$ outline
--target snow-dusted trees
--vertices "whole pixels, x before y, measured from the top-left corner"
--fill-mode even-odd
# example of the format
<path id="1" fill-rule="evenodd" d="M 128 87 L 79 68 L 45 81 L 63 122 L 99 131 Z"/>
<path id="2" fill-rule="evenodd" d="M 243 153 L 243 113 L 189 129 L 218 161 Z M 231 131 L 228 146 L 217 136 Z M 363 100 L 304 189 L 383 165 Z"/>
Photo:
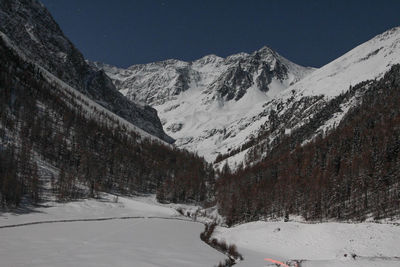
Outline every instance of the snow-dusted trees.
<path id="1" fill-rule="evenodd" d="M 10 147 L 9 148 L 1 150 L 0 157 L 0 201 L 2 206 L 7 205 L 18 205 L 21 200 L 21 191 L 22 189 L 21 184 L 18 178 L 17 166 L 16 161 L 15 152 L 14 148 Z"/>
<path id="2" fill-rule="evenodd" d="M 189 152 L 172 148 L 159 142 L 143 138 L 100 110 L 95 108 L 88 113 L 79 103 L 79 96 L 60 88 L 56 82 L 49 82 L 34 65 L 27 62 L 10 49 L 0 39 L 0 127 L 0 168 L 0 196 L 3 204 L 18 204 L 23 194 L 28 194 L 38 201 L 40 197 L 40 188 L 36 160 L 41 159 L 57 168 L 59 173 L 52 183 L 55 192 L 61 201 L 84 196 L 96 196 L 98 191 L 116 191 L 129 194 L 138 192 L 147 193 L 155 193 L 157 189 L 164 190 L 164 201 L 202 201 L 211 195 L 207 191 L 213 184 L 214 174 L 212 168 L 201 158 Z M 11 144 L 16 144 L 15 149 L 11 149 Z"/>
<path id="3" fill-rule="evenodd" d="M 338 127 L 316 138 L 306 145 L 293 144 L 296 140 L 296 132 L 282 138 L 279 144 L 272 149 L 267 157 L 259 163 L 233 174 L 225 174 L 217 182 L 217 195 L 221 213 L 227 217 L 227 222 L 231 224 L 242 221 L 254 220 L 263 217 L 282 217 L 290 214 L 303 215 L 306 219 L 319 220 L 328 218 L 364 220 L 367 214 L 372 214 L 376 219 L 400 214 L 400 66 L 394 66 L 382 80 L 373 83 L 366 89 L 362 100 L 362 104 L 350 110 Z M 351 89 L 355 91 L 366 84 L 362 84 Z"/>
<path id="4" fill-rule="evenodd" d="M 12 53 L 2 50 L 0 57 L 0 150 L 0 205 L 15 206 L 19 204 L 25 194 L 35 202 L 40 201 L 40 188 L 38 172 L 32 149 L 32 142 L 29 138 L 31 132 L 35 130 L 33 126 L 35 119 L 36 108 L 35 102 L 31 97 L 31 92 L 23 90 L 24 86 L 21 81 L 11 77 L 8 73 L 13 70 L 8 68 L 6 58 L 13 57 Z M 20 70 L 19 76 L 26 77 L 26 82 L 31 81 L 27 73 Z M 16 146 L 10 139 L 20 139 L 20 145 Z M 18 91 L 18 98 L 15 96 Z"/>

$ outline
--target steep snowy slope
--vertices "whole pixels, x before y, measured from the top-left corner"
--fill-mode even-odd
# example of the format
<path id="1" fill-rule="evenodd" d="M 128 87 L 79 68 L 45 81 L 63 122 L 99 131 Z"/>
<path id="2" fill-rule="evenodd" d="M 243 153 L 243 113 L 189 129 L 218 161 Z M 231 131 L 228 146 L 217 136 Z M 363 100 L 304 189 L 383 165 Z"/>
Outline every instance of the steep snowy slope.
<path id="1" fill-rule="evenodd" d="M 72 98 L 75 102 L 74 104 L 70 103 L 70 105 L 85 111 L 86 112 L 82 112 L 86 117 L 105 122 L 109 125 L 115 125 L 113 126 L 121 125 L 128 130 L 131 130 L 137 133 L 142 137 L 157 141 L 161 143 L 165 143 L 162 139 L 145 131 L 107 109 L 81 92 L 70 86 L 40 66 L 29 60 L 29 59 L 5 34 L 0 31 L 0 40 L 4 42 L 6 46 L 13 50 L 25 61 L 36 65 L 38 69 L 37 73 L 42 75 L 49 83 L 53 84 L 54 88 L 60 91 L 60 98 L 64 101 L 68 103 L 69 99 L 61 97 L 63 94 Z"/>
<path id="2" fill-rule="evenodd" d="M 295 130 L 303 127 L 302 132 L 293 137 L 300 143 L 309 141 L 319 133 L 337 125 L 351 107 L 357 105 L 365 87 L 361 86 L 357 90 L 347 91 L 360 82 L 379 78 L 395 64 L 400 62 L 400 27 L 389 30 L 358 46 L 339 58 L 317 70 L 301 67 L 290 62 L 266 47 L 250 55 L 244 53 L 231 56 L 225 59 L 212 55 L 193 62 L 186 62 L 171 60 L 143 65 L 135 65 L 125 70 L 101 64 L 95 64 L 100 68 L 104 69 L 122 93 L 134 100 L 150 104 L 158 110 L 166 131 L 177 140 L 177 145 L 197 152 L 211 162 L 217 158 L 220 165 L 227 161 L 233 167 L 244 159 L 248 163 L 256 161 L 260 154 L 266 154 L 271 146 L 284 134 L 291 134 Z"/>
<path id="3" fill-rule="evenodd" d="M 198 183 L 194 188 L 203 188 L 186 195 L 192 199 L 204 200 L 214 177 L 211 166 L 195 155 L 186 151 L 175 149 L 108 110 L 33 62 L 5 35 L 0 32 L 0 115 L 0 176 L 8 179 L 0 179 L 0 206 L 19 206 L 24 197 L 32 198 L 36 204 L 42 197 L 41 179 L 42 173 L 38 172 L 37 161 L 44 161 L 58 171 L 51 174 L 53 192 L 62 200 L 93 196 L 99 191 L 110 191 L 128 194 L 139 192 L 144 193 L 155 193 L 158 187 L 163 186 L 166 180 L 187 178 L 179 172 L 186 173 L 190 169 Z M 182 167 L 185 161 L 190 161 L 190 166 Z M 207 180 L 202 178 L 207 174 Z"/>
<path id="4" fill-rule="evenodd" d="M 317 70 L 279 94 L 271 101 L 265 103 L 259 113 L 246 123 L 253 125 L 253 134 L 257 136 L 257 147 L 251 151 L 255 154 L 265 153 L 276 138 L 283 134 L 289 134 L 301 127 L 303 132 L 295 136 L 299 142 L 306 142 L 319 133 L 338 124 L 349 109 L 359 103 L 360 96 L 368 85 L 367 81 L 380 78 L 395 64 L 400 63 L 400 27 L 396 27 L 385 32 L 362 44 L 330 63 Z M 231 163 L 242 160 L 246 152 L 241 152 L 230 159 Z M 349 91 L 350 88 L 363 81 L 364 85 L 358 85 L 356 90 Z M 240 142 L 234 144 L 239 147 Z M 249 136 L 245 138 L 249 141 Z"/>
<path id="5" fill-rule="evenodd" d="M 176 144 L 180 147 L 186 148 L 197 152 L 212 162 L 219 152 L 225 153 L 231 148 L 232 138 L 239 134 L 238 140 L 242 141 L 251 129 L 241 122 L 256 115 L 264 103 L 311 72 L 313 68 L 307 68 L 294 64 L 267 47 L 263 48 L 251 54 L 242 53 L 224 58 L 213 55 L 206 56 L 193 62 L 186 62 L 175 60 L 171 60 L 141 65 L 134 65 L 125 70 L 99 63 L 92 63 L 95 67 L 103 69 L 112 80 L 118 89 L 131 100 L 149 104 L 156 108 L 168 134 L 177 139 Z"/>
<path id="6" fill-rule="evenodd" d="M 295 90 L 297 95 L 318 95 L 322 94 L 329 97 L 335 96 L 348 89 L 349 86 L 353 86 L 358 83 L 367 80 L 381 78 L 383 74 L 389 70 L 391 66 L 400 62 L 400 27 L 396 27 L 385 32 L 358 46 L 342 56 L 328 64 L 317 70 L 305 79 L 290 88 L 291 90 Z"/>
<path id="7" fill-rule="evenodd" d="M 164 132 L 156 111 L 152 108 L 148 106 L 136 105 L 129 101 L 120 93 L 116 89 L 110 80 L 104 73 L 93 68 L 86 63 L 82 55 L 64 35 L 59 27 L 45 7 L 38 0 L 2 0 L 0 3 L 0 30 L 31 60 L 48 71 L 61 80 L 84 94 L 104 107 L 122 117 L 143 130 L 168 142 L 174 141 L 168 136 Z"/>

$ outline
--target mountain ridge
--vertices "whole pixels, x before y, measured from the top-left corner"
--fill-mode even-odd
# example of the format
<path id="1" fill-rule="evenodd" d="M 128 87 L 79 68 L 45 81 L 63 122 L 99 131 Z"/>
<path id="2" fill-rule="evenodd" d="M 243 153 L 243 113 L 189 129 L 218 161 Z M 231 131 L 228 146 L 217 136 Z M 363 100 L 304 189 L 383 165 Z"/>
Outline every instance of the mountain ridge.
<path id="1" fill-rule="evenodd" d="M 160 121 L 155 110 L 148 106 L 137 106 L 126 99 L 118 92 L 112 82 L 104 72 L 96 70 L 89 66 L 85 61 L 83 56 L 63 33 L 58 25 L 47 10 L 43 4 L 36 0 L 19 0 L 17 1 L 5 0 L 0 1 L 0 31 L 4 33 L 26 56 L 63 81 L 88 96 L 99 104 L 117 114 L 143 130 L 160 138 L 169 143 L 173 142 L 173 139 L 166 135 L 162 128 Z"/>
<path id="2" fill-rule="evenodd" d="M 366 80 L 379 78 L 395 64 L 400 62 L 399 44 L 400 34 L 399 26 L 386 31 L 359 45 L 338 58 L 318 69 L 311 69 L 304 75 L 299 75 L 296 71 L 304 69 L 282 57 L 267 46 L 251 53 L 240 53 L 223 58 L 213 55 L 207 55 L 197 60 L 187 62 L 176 60 L 169 60 L 145 64 L 134 65 L 126 69 L 103 67 L 97 63 L 111 78 L 118 89 L 129 98 L 152 105 L 158 110 L 163 124 L 167 132 L 177 140 L 175 145 L 197 152 L 209 161 L 214 161 L 217 157 L 226 159 L 220 165 L 228 162 L 232 168 L 238 163 L 247 161 L 249 149 L 259 142 L 265 148 L 282 133 L 289 133 L 298 127 L 309 122 L 312 117 L 325 107 L 332 98 L 349 89 L 353 85 Z M 320 123 L 319 131 L 337 125 L 350 107 L 358 104 L 355 96 L 342 105 L 343 109 L 327 116 L 325 121 Z M 300 78 L 289 81 L 283 79 L 288 72 Z M 269 63 L 260 72 L 256 72 L 260 63 Z M 160 66 L 165 67 L 165 72 L 158 75 Z M 277 117 L 272 126 L 271 112 Z M 268 71 L 274 71 L 273 80 L 268 75 Z M 291 65 L 291 72 L 284 69 Z M 184 71 L 189 67 L 194 72 Z M 146 83 L 146 74 L 151 82 Z M 308 136 L 304 142 L 314 137 Z M 200 77 L 205 72 L 208 76 Z"/>
<path id="3" fill-rule="evenodd" d="M 156 108 L 167 133 L 177 139 L 176 145 L 197 152 L 212 162 L 218 154 L 214 151 L 203 151 L 208 147 L 223 140 L 226 134 L 224 129 L 230 127 L 233 122 L 254 114 L 254 106 L 272 98 L 275 94 L 296 82 L 315 69 L 303 67 L 289 61 L 265 45 L 264 47 L 250 54 L 240 53 L 223 58 L 215 55 L 207 55 L 199 59 L 188 62 L 172 59 L 145 64 L 133 65 L 124 69 L 96 62 L 90 63 L 94 66 L 105 71 L 120 91 L 132 101 L 151 105 Z M 226 144 L 221 144 L 227 149 Z"/>

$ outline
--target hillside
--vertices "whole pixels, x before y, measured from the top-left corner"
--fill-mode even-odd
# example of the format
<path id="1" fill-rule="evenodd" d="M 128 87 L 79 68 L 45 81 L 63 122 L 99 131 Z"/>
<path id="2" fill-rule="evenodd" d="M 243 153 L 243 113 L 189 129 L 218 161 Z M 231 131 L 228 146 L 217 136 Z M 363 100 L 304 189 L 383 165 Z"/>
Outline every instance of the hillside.
<path id="1" fill-rule="evenodd" d="M 125 194 L 148 193 L 155 193 L 158 187 L 167 181 L 172 182 L 181 181 L 187 177 L 196 176 L 197 180 L 191 180 L 191 187 L 196 183 L 196 191 L 186 191 L 188 184 L 183 184 L 175 188 L 174 199 L 196 202 L 204 201 L 209 198 L 213 188 L 214 172 L 210 165 L 199 157 L 186 151 L 179 150 L 108 109 L 90 95 L 77 89 L 63 81 L 42 66 L 28 52 L 12 41 L 5 33 L 0 33 L 0 115 L 0 206 L 11 208 L 27 202 L 37 204 L 46 199 L 46 193 L 51 192 L 61 201 L 66 201 L 84 197 L 94 197 L 101 191 L 111 191 Z M 37 2 L 32 1 L 34 8 Z"/>
<path id="2" fill-rule="evenodd" d="M 85 61 L 83 56 L 68 39 L 63 33 L 43 4 L 36 0 L 2 0 L 0 3 L 0 31 L 8 37 L 18 48 L 28 58 L 70 86 L 71 86 L 110 111 L 125 119 L 139 128 L 170 143 L 174 141 L 164 133 L 156 111 L 149 106 L 137 105 L 129 101 L 118 92 L 110 80 L 104 73 L 89 66 Z"/>
<path id="3" fill-rule="evenodd" d="M 218 180 L 217 191 L 220 213 L 226 217 L 229 224 L 268 218 L 280 218 L 295 215 L 301 216 L 307 220 L 364 220 L 371 217 L 377 220 L 384 218 L 396 218 L 400 211 L 400 114 L 398 106 L 400 102 L 400 65 L 395 65 L 378 81 L 367 81 L 356 85 L 350 90 L 334 98 L 327 103 L 327 107 L 336 108 L 344 101 L 358 94 L 362 95 L 359 100 L 360 104 L 350 108 L 344 117 L 337 126 L 317 135 L 314 139 L 304 144 L 301 137 L 309 132 L 309 125 L 305 124 L 289 134 L 282 135 L 265 158 L 254 150 L 253 156 L 256 163 L 249 167 L 238 169 L 234 174 L 227 171 Z M 317 123 L 324 114 L 324 109 L 310 120 L 310 124 Z"/>

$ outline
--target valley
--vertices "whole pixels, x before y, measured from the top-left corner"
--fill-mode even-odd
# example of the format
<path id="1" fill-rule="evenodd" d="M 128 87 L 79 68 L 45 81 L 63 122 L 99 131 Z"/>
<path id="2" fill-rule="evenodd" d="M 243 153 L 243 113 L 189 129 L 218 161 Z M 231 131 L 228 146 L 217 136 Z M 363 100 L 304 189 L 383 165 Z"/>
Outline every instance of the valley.
<path id="1" fill-rule="evenodd" d="M 230 266 L 247 267 L 284 265 L 294 267 L 362 267 L 400 266 L 400 27 L 389 28 L 369 39 L 358 39 L 358 45 L 318 68 L 303 66 L 293 62 L 268 46 L 249 52 L 235 52 L 222 57 L 211 53 L 190 60 L 168 59 L 122 67 L 89 59 L 71 42 L 43 3 L 38 0 L 0 0 L 0 267 L 51 266 L 136 266 L 143 267 Z M 116 51 L 96 49 L 102 55 Z M 107 20 L 98 16 L 94 26 Z M 114 43 L 125 43 L 126 35 L 120 40 L 114 39 Z M 129 28 L 113 26 L 115 31 Z M 146 21 L 145 28 L 156 26 Z M 91 6 L 90 11 L 103 6 L 99 5 Z M 127 21 L 135 18 L 129 15 L 124 17 Z"/>

